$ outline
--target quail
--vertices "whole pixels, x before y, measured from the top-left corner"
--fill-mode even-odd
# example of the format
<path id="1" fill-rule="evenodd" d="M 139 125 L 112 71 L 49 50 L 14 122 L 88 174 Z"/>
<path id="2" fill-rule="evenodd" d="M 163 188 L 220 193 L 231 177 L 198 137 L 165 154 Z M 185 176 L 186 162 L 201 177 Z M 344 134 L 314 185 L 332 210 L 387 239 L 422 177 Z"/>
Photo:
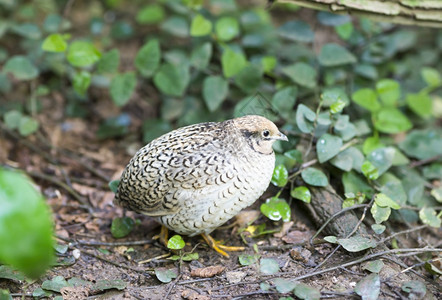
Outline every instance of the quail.
<path id="1" fill-rule="evenodd" d="M 130 161 L 123 172 L 115 197 L 115 203 L 130 210 L 153 217 L 165 227 L 179 234 L 191 236 L 201 234 L 209 245 L 224 256 L 229 256 L 224 250 L 239 250 L 243 247 L 227 247 L 216 242 L 209 234 L 259 198 L 267 188 L 271 179 L 275 164 L 275 157 L 272 145 L 276 140 L 288 141 L 287 137 L 281 133 L 273 122 L 261 116 L 249 115 L 221 122 L 212 122 L 196 124 L 180 128 L 163 135 L 141 148 Z"/>

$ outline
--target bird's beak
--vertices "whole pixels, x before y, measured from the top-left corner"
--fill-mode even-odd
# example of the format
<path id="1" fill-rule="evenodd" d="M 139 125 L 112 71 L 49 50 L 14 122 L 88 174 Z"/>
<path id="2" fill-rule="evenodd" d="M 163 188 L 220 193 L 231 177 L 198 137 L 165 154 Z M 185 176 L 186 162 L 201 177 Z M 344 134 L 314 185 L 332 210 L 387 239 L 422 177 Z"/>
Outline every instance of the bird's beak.
<path id="1" fill-rule="evenodd" d="M 280 132 L 279 133 L 276 138 L 277 140 L 288 141 L 288 140 L 287 136 Z"/>

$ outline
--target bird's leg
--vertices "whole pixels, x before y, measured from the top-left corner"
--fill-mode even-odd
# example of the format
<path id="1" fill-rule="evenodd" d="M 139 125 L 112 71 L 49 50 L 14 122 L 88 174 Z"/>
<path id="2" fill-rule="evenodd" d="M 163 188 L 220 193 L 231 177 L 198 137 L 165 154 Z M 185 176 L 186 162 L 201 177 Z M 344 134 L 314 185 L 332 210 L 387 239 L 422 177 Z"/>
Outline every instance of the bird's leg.
<path id="1" fill-rule="evenodd" d="M 230 251 L 241 251 L 245 250 L 245 247 L 237 246 L 226 246 L 222 244 L 214 239 L 208 234 L 201 234 L 201 235 L 208 245 L 217 252 L 226 257 L 229 258 L 229 255 L 223 250 Z"/>
<path id="2" fill-rule="evenodd" d="M 161 230 L 159 234 L 154 236 L 153 239 L 159 239 L 160 243 L 161 243 L 167 247 L 168 241 L 168 228 L 162 225 L 161 228 Z"/>

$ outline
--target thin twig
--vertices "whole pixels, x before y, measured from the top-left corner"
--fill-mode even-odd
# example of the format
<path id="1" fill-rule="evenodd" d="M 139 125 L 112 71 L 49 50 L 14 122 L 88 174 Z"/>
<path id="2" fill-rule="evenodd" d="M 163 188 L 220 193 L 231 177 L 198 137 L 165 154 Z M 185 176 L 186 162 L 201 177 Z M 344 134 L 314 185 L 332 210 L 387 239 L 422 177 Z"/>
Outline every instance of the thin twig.
<path id="1" fill-rule="evenodd" d="M 391 235 L 380 240 L 378 243 L 379 244 L 385 243 L 387 241 L 394 238 L 399 235 L 403 234 L 407 234 L 415 231 L 419 231 L 420 230 L 428 227 L 428 225 L 422 225 L 420 226 L 411 228 L 407 230 L 397 232 Z"/>
<path id="2" fill-rule="evenodd" d="M 175 286 L 179 280 L 182 276 L 182 274 L 180 274 L 171 284 L 170 282 L 170 286 L 166 293 L 164 297 L 164 299 L 167 299 L 169 296 L 172 290 Z"/>
<path id="3" fill-rule="evenodd" d="M 297 277 L 291 278 L 295 281 L 300 280 L 318 275 L 332 271 L 336 270 L 342 267 L 346 267 L 361 263 L 362 262 L 373 259 L 373 258 L 391 254 L 402 253 L 409 253 L 413 253 L 420 252 L 418 253 L 435 252 L 442 252 L 441 248 L 432 249 L 420 248 L 405 248 L 403 249 L 391 249 L 370 254 L 354 260 L 346 263 L 325 269 L 303 275 Z M 289 272 L 281 272 L 276 274 L 270 275 L 262 275 L 264 276 L 268 276 L 268 278 L 272 278 L 279 277 L 285 275 L 292 275 L 297 273 L 299 271 L 293 271 Z"/>
<path id="4" fill-rule="evenodd" d="M 153 274 L 153 269 L 145 269 L 141 270 L 127 265 L 121 264 L 105 258 L 92 252 L 86 250 L 82 250 L 83 253 L 87 255 L 92 256 L 96 258 L 101 260 L 118 267 L 127 269 L 143 274 L 147 273 L 149 274 Z"/>
<path id="5" fill-rule="evenodd" d="M 139 240 L 135 241 L 115 242 L 106 242 L 94 241 L 76 240 L 65 238 L 61 236 L 57 235 L 56 236 L 57 238 L 73 244 L 77 244 L 87 246 L 122 246 L 141 245 L 152 244 L 156 241 L 154 240 Z"/>
<path id="6" fill-rule="evenodd" d="M 50 182 L 57 185 L 62 188 L 75 198 L 79 202 L 87 207 L 88 207 L 89 213 L 93 213 L 93 208 L 85 199 L 85 198 L 80 195 L 72 188 L 70 186 L 54 177 L 47 175 L 46 174 L 34 171 L 28 171 L 27 173 L 31 176 L 37 178 Z"/>
<path id="7" fill-rule="evenodd" d="M 409 166 L 412 168 L 414 168 L 418 166 L 424 165 L 432 162 L 435 161 L 440 160 L 438 159 L 442 158 L 442 155 L 437 155 L 430 158 L 422 160 L 416 161 L 411 162 Z"/>

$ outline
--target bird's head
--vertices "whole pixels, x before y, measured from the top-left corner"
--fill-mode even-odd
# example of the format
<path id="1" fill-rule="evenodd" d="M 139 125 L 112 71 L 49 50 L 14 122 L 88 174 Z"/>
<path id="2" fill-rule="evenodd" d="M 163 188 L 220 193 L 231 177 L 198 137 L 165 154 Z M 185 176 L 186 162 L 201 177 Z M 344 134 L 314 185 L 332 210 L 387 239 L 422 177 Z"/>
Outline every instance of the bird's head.
<path id="1" fill-rule="evenodd" d="M 272 146 L 275 141 L 280 140 L 284 141 L 288 141 L 288 139 L 284 134 L 280 132 L 276 125 L 271 121 L 261 116 L 255 115 L 248 115 L 246 116 L 240 117 L 233 120 L 236 127 L 249 146 L 254 150 L 262 154 L 272 154 L 273 152 Z"/>

